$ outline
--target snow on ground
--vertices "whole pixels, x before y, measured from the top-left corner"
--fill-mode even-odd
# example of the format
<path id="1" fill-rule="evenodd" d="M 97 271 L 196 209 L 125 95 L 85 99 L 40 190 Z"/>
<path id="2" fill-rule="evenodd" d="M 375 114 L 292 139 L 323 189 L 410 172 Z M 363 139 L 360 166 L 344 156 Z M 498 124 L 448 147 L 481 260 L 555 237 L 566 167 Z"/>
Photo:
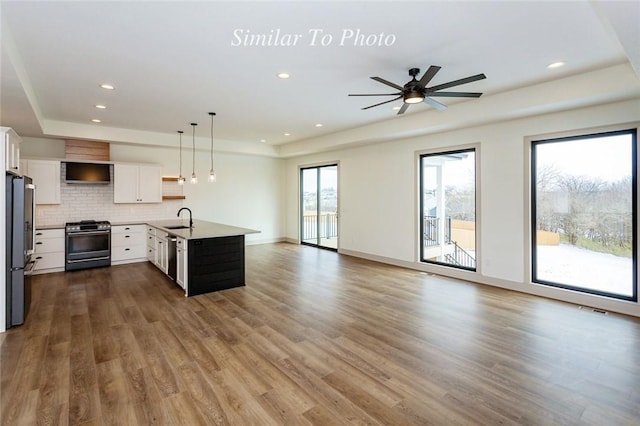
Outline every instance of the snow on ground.
<path id="1" fill-rule="evenodd" d="M 632 296 L 633 274 L 632 259 L 598 252 L 566 244 L 561 244 L 557 246 L 538 246 L 537 275 L 538 279 L 557 283 L 628 296 Z"/>

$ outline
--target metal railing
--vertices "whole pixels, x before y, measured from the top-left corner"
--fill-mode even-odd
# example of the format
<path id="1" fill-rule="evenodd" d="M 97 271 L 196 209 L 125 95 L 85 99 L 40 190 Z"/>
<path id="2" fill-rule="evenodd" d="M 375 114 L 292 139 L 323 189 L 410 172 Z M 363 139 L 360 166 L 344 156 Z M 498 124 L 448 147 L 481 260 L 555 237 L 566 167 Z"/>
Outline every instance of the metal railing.
<path id="1" fill-rule="evenodd" d="M 303 215 L 303 230 L 302 239 L 306 241 L 307 240 L 321 238 L 334 238 L 338 236 L 338 217 L 336 213 L 326 213 L 318 216 L 316 215 Z M 317 234 L 319 230 L 320 235 Z"/>
<path id="2" fill-rule="evenodd" d="M 424 242 L 425 246 L 435 246 L 440 244 L 439 237 L 440 234 L 441 218 L 434 216 L 424 216 L 423 221 Z M 444 234 L 445 243 L 451 243 L 451 216 L 446 219 Z"/>
<path id="3" fill-rule="evenodd" d="M 476 268 L 476 260 L 471 254 L 459 246 L 457 242 L 451 240 L 452 232 L 452 220 L 450 216 L 445 219 L 444 240 L 444 244 L 453 244 L 454 248 L 453 252 L 444 255 L 444 259 L 450 264 L 466 268 Z M 434 216 L 424 216 L 423 221 L 423 239 L 425 247 L 433 247 L 441 244 L 439 237 L 442 218 Z"/>
<path id="4" fill-rule="evenodd" d="M 445 259 L 450 263 L 454 265 L 463 267 L 468 268 L 476 268 L 476 261 L 474 257 L 457 244 L 457 242 L 453 241 L 452 244 L 454 244 L 454 249 L 453 253 L 446 254 Z"/>

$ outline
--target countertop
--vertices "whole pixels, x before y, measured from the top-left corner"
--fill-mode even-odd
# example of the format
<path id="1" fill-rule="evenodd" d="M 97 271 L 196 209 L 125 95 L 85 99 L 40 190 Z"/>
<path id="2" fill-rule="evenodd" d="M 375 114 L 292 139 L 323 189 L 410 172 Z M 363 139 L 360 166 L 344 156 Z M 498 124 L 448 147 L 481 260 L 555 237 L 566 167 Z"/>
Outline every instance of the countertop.
<path id="1" fill-rule="evenodd" d="M 260 231 L 223 224 L 193 219 L 194 226 L 190 229 L 170 229 L 166 226 L 188 226 L 188 220 L 160 220 L 143 222 L 148 225 L 158 228 L 172 235 L 187 239 L 201 239 L 243 235 L 255 233 L 260 233 Z"/>
<path id="2" fill-rule="evenodd" d="M 194 219 L 194 227 L 190 229 L 168 229 L 167 226 L 188 226 L 188 220 L 167 219 L 165 220 L 158 220 L 148 221 L 138 220 L 111 222 L 112 226 L 141 224 L 148 225 L 158 228 L 172 235 L 187 239 L 200 239 L 243 235 L 255 233 L 260 233 L 260 231 L 223 224 Z M 36 225 L 36 230 L 55 229 L 64 229 L 65 225 L 48 225 L 42 226 Z"/>

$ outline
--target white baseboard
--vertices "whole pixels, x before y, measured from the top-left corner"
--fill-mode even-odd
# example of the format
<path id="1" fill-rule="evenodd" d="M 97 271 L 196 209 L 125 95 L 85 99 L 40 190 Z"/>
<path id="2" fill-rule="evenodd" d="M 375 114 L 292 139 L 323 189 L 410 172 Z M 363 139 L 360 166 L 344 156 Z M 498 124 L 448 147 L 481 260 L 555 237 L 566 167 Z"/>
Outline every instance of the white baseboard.
<path id="1" fill-rule="evenodd" d="M 640 317 L 640 304 L 636 302 L 620 300 L 559 288 L 532 283 L 520 282 L 485 276 L 476 272 L 417 262 L 412 262 L 346 249 L 339 249 L 338 253 L 364 259 L 428 273 L 448 278 L 453 278 L 478 284 L 487 285 L 556 300 L 580 306 L 585 306 L 636 317 Z"/>

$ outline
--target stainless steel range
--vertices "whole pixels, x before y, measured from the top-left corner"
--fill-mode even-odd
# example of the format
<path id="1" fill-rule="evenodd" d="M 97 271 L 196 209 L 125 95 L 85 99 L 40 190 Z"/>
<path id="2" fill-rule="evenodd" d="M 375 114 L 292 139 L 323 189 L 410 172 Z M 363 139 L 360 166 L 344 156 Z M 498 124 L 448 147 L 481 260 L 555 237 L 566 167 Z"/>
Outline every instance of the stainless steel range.
<path id="1" fill-rule="evenodd" d="M 66 239 L 65 250 L 65 271 L 84 269 L 111 265 L 111 224 L 107 221 L 84 220 L 79 222 L 67 222 L 65 228 Z"/>

